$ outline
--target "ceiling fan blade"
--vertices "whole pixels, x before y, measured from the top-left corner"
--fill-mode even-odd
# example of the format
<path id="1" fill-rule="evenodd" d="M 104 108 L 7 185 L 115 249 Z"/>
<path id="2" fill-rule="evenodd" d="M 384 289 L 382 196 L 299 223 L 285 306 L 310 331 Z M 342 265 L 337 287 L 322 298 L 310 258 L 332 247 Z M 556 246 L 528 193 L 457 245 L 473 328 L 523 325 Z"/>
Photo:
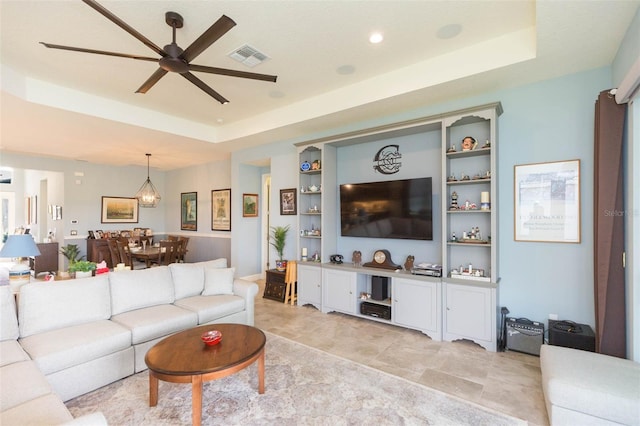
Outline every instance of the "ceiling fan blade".
<path id="1" fill-rule="evenodd" d="M 163 57 L 167 54 L 159 47 L 147 38 L 119 18 L 108 10 L 93 0 L 81 0 L 85 3 L 91 7 L 111 21 L 120 27 L 154 51 Z"/>
<path id="2" fill-rule="evenodd" d="M 225 104 L 229 102 L 229 101 L 217 92 L 211 88 L 202 81 L 189 72 L 180 74 L 195 85 L 215 99 L 219 101 L 221 104 Z"/>
<path id="3" fill-rule="evenodd" d="M 186 49 L 180 57 L 184 59 L 188 62 L 192 61 L 194 59 L 237 24 L 230 18 L 223 14 L 219 19 Z"/>
<path id="4" fill-rule="evenodd" d="M 128 54 L 113 52 L 90 49 L 60 45 L 42 42 L 39 43 L 43 45 L 48 48 L 58 49 L 78 52 L 96 54 L 111 56 L 120 57 L 153 62 L 158 62 L 158 58 L 143 57 L 143 56 Z"/>
<path id="5" fill-rule="evenodd" d="M 167 72 L 167 71 L 159 67 L 140 87 L 135 93 L 145 93 L 159 81 Z"/>
<path id="6" fill-rule="evenodd" d="M 204 72 L 206 73 L 222 75 L 236 77 L 259 80 L 265 81 L 276 82 L 277 76 L 247 72 L 221 68 L 204 66 L 192 64 L 189 64 L 190 71 Z"/>

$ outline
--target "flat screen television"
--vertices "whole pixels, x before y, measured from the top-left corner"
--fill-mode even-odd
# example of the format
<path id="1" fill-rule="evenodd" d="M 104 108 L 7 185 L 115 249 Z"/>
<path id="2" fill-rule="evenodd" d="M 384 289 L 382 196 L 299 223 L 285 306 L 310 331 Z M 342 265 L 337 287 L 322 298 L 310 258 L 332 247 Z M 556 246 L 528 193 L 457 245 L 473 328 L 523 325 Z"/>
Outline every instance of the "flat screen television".
<path id="1" fill-rule="evenodd" d="M 340 199 L 341 235 L 350 237 L 390 238 L 395 239 L 433 240 L 432 205 L 432 177 L 340 185 Z"/>

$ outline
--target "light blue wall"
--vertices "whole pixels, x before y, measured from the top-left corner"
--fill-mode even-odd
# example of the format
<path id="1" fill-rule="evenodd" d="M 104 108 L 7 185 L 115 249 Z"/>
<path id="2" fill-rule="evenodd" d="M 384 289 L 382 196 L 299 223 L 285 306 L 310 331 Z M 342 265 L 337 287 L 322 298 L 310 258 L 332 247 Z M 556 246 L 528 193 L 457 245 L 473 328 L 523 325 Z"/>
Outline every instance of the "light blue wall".
<path id="1" fill-rule="evenodd" d="M 499 119 L 498 180 L 499 226 L 500 305 L 508 307 L 513 316 L 545 321 L 550 313 L 558 314 L 560 318 L 594 325 L 593 276 L 592 264 L 593 240 L 592 234 L 593 220 L 593 148 L 594 102 L 600 91 L 611 87 L 611 69 L 607 67 L 499 92 L 494 92 L 471 98 L 453 101 L 381 119 L 377 122 L 359 123 L 340 129 L 326 130 L 322 134 L 307 135 L 307 141 L 322 136 L 457 110 L 498 101 L 502 103 L 504 112 Z M 580 159 L 581 166 L 581 244 L 515 242 L 513 236 L 514 222 L 513 171 L 514 165 L 571 159 Z M 378 141 L 339 150 L 339 181 L 375 180 L 370 168 L 373 155 L 386 141 Z M 361 239 L 356 243 L 340 238 L 340 252 L 348 253 L 356 246 L 365 253 L 383 247 L 389 248 L 396 262 L 401 263 L 408 250 L 423 250 L 426 257 L 438 243 L 416 243 L 416 247 L 407 248 L 406 242 L 382 242 L 376 239 Z M 234 154 L 234 161 L 239 164 L 256 156 L 272 156 L 274 152 L 289 157 L 294 150 L 292 144 L 303 140 L 298 140 L 257 148 L 255 153 L 249 150 Z M 423 152 L 418 149 L 406 157 L 408 167 L 402 172 L 408 175 L 419 172 L 419 166 L 410 162 L 409 158 L 429 162 L 431 156 L 439 158 L 438 145 L 425 137 Z M 297 183 L 297 157 L 293 155 L 289 164 L 272 167 L 272 176 L 276 179 L 284 174 L 290 180 L 279 179 L 279 186 L 295 187 Z M 433 187 L 439 193 L 439 182 Z M 360 172 L 367 176 L 356 179 Z M 407 148 L 414 143 L 407 139 Z M 245 239 L 240 244 L 245 245 L 250 241 Z"/>
<path id="2" fill-rule="evenodd" d="M 433 207 L 433 241 L 425 241 L 372 238 L 338 237 L 337 252 L 342 254 L 349 260 L 354 250 L 360 250 L 365 261 L 371 260 L 373 253 L 376 249 L 388 249 L 392 255 L 392 260 L 397 264 L 403 264 L 408 255 L 415 255 L 416 262 L 441 263 L 441 257 L 441 155 L 441 131 L 430 132 L 391 138 L 380 141 L 342 147 L 337 149 L 337 185 L 343 184 L 428 177 L 432 177 Z M 379 149 L 390 144 L 399 145 L 401 167 L 397 173 L 390 175 L 385 175 L 375 171 L 373 167 L 373 159 Z M 339 222 L 336 229 L 340 230 Z M 337 215 L 338 221 L 341 215 Z"/>
<path id="3" fill-rule="evenodd" d="M 611 69 L 604 68 L 539 83 L 415 110 L 366 123 L 353 123 L 349 128 L 324 130 L 323 135 L 442 113 L 497 101 L 502 102 L 504 113 L 499 120 L 499 162 L 498 167 L 500 234 L 500 304 L 509 308 L 514 316 L 545 320 L 550 312 L 561 317 L 593 325 L 592 225 L 593 135 L 594 102 L 599 91 L 611 87 Z M 243 276 L 259 273 L 263 269 L 260 263 L 262 242 L 260 218 L 242 218 L 241 197 L 243 192 L 261 194 L 261 177 L 266 168 L 249 164 L 267 159 L 273 179 L 272 203 L 276 206 L 280 189 L 297 187 L 297 152 L 293 142 L 314 139 L 319 133 L 295 140 L 277 143 L 233 153 L 230 170 L 217 174 L 217 164 L 167 173 L 152 172 L 150 176 L 164 197 L 159 209 L 140 209 L 140 224 L 161 232 L 179 230 L 177 201 L 181 192 L 198 190 L 200 211 L 198 229 L 211 235 L 209 206 L 211 189 L 229 187 L 222 174 L 229 173 L 232 192 L 232 232 L 231 263 L 238 268 L 238 275 Z M 582 243 L 578 244 L 526 243 L 513 241 L 513 165 L 580 158 L 581 168 Z M 79 219 L 77 229 L 84 234 L 89 229 L 117 229 L 121 226 L 100 224 L 100 195 L 132 196 L 145 178 L 146 169 L 141 167 L 115 167 L 2 153 L 1 164 L 18 168 L 59 171 L 64 173 L 65 199 L 63 214 L 66 230 L 70 229 L 67 221 L 71 218 Z M 373 141 L 369 147 L 361 145 L 364 168 L 380 145 Z M 273 224 L 295 223 L 295 217 L 280 216 L 278 212 L 272 219 Z M 390 248 L 396 262 L 401 261 L 406 249 L 398 245 Z M 294 258 L 295 240 L 291 235 L 285 255 Z M 361 245 L 363 251 L 379 248 L 379 242 L 375 240 Z M 344 150 L 339 155 L 340 163 L 350 156 L 355 159 L 358 155 Z M 84 172 L 81 185 L 75 185 L 75 171 Z M 409 158 L 426 159 L 430 152 L 417 152 Z M 407 162 L 406 174 L 419 169 Z M 341 242 L 341 249 L 348 250 L 349 244 Z M 351 177 L 340 171 L 340 179 Z M 434 182 L 434 192 L 440 185 Z M 425 140 L 427 151 L 431 145 Z"/>

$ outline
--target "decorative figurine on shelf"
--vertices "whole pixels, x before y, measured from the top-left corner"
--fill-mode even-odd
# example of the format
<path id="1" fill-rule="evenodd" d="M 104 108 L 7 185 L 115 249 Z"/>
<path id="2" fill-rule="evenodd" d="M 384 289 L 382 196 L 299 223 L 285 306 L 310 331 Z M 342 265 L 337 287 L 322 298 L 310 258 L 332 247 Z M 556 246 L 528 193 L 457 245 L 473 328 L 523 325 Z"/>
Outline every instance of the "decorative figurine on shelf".
<path id="1" fill-rule="evenodd" d="M 362 255 L 360 251 L 358 250 L 357 250 L 353 252 L 352 257 L 352 261 L 355 267 L 360 266 L 361 266 L 362 262 Z"/>
<path id="2" fill-rule="evenodd" d="M 463 139 L 461 144 L 462 150 L 463 151 L 467 151 L 475 149 L 477 146 L 477 142 L 474 137 L 468 136 L 464 138 Z"/>
<path id="3" fill-rule="evenodd" d="M 482 145 L 482 149 L 486 149 L 491 147 L 491 144 L 489 140 L 486 140 L 483 146 Z"/>
<path id="4" fill-rule="evenodd" d="M 410 271 L 412 270 L 414 266 L 414 262 L 415 258 L 413 255 L 409 255 L 406 260 L 404 264 L 404 268 L 406 271 Z"/>
<path id="5" fill-rule="evenodd" d="M 455 175 L 452 175 L 447 178 L 447 182 L 452 182 L 457 181 L 457 177 L 456 179 Z"/>
<path id="6" fill-rule="evenodd" d="M 446 152 L 448 153 L 452 153 L 456 152 L 456 149 L 454 144 L 451 144 L 451 145 Z"/>
<path id="7" fill-rule="evenodd" d="M 457 192 L 454 191 L 451 195 L 451 203 L 449 209 L 452 210 L 457 210 L 459 209 L 458 202 L 458 196 Z"/>
<path id="8" fill-rule="evenodd" d="M 449 241 L 453 242 L 457 242 L 457 239 L 456 234 L 454 231 L 452 234 L 451 240 Z"/>
<path id="9" fill-rule="evenodd" d="M 319 170 L 321 169 L 321 165 L 320 160 L 314 160 L 311 164 L 311 170 Z"/>

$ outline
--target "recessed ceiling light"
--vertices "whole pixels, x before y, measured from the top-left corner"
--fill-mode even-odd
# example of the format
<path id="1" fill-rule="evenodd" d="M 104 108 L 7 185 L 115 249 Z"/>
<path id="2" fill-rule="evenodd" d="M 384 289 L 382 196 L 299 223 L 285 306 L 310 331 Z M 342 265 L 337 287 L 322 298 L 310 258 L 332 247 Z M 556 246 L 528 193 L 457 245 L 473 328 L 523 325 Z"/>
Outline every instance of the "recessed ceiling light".
<path id="1" fill-rule="evenodd" d="M 382 42 L 384 37 L 383 38 L 383 34 L 379 32 L 373 32 L 369 37 L 369 39 L 370 43 L 375 44 Z"/>
<path id="2" fill-rule="evenodd" d="M 441 39 L 448 39 L 453 38 L 460 34 L 462 30 L 462 26 L 459 24 L 451 24 L 441 27 L 437 32 L 437 37 Z"/>

